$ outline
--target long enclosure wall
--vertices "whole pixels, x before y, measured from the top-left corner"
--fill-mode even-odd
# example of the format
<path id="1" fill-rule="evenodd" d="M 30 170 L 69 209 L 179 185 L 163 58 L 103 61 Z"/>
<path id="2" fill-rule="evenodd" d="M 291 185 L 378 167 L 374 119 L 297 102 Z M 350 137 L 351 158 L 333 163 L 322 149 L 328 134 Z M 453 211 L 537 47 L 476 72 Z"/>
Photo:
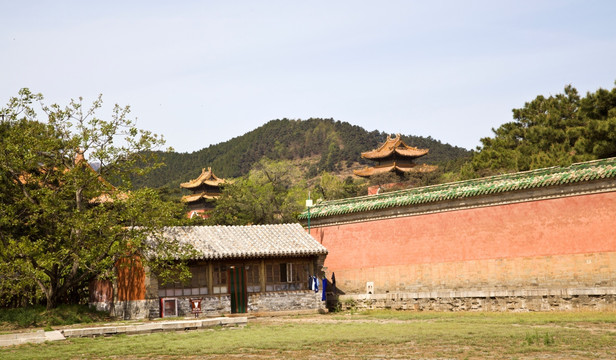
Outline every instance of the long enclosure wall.
<path id="1" fill-rule="evenodd" d="M 309 232 L 330 251 L 324 264 L 328 278 L 334 273 L 342 299 L 357 301 L 364 306 L 449 310 L 479 308 L 493 310 L 506 310 L 508 305 L 498 304 L 497 298 L 516 297 L 526 298 L 539 297 L 530 306 L 524 301 L 512 306 L 516 309 L 544 310 L 561 306 L 560 300 L 551 307 L 544 305 L 549 297 L 608 296 L 607 305 L 598 308 L 613 307 L 616 287 L 616 192 L 597 192 L 574 195 L 537 197 L 528 201 L 500 201 L 497 194 L 488 199 L 493 205 L 471 206 L 453 206 L 443 203 L 427 211 L 404 215 L 390 213 L 390 217 L 377 212 L 361 219 L 358 215 L 346 222 L 342 215 L 335 223 L 333 219 L 316 221 Z M 580 302 L 575 300 L 564 307 L 577 308 Z"/>

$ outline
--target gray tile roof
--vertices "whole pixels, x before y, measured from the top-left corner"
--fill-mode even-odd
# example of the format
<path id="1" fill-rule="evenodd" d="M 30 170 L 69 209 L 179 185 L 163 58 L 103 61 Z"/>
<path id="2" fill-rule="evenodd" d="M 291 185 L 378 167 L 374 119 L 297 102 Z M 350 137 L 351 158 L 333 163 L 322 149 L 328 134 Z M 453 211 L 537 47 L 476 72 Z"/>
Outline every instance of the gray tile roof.
<path id="1" fill-rule="evenodd" d="M 219 259 L 300 256 L 327 254 L 327 249 L 310 236 L 300 224 L 279 224 L 275 225 L 225 226 L 188 226 L 168 227 L 164 229 L 164 237 L 192 245 L 199 252 L 198 259 Z"/>

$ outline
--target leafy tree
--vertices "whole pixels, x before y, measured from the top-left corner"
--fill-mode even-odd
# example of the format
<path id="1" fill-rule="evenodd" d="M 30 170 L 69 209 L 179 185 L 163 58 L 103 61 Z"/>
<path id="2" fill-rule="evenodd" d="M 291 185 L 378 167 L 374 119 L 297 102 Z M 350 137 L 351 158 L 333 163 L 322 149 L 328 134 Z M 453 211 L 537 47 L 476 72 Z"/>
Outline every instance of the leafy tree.
<path id="1" fill-rule="evenodd" d="M 321 175 L 318 183 L 315 187 L 316 193 L 324 200 L 332 200 L 352 197 L 360 195 L 365 187 L 365 180 L 354 181 L 352 177 L 349 176 L 343 180 L 338 176 L 332 173 L 326 172 L 324 171 Z"/>
<path id="2" fill-rule="evenodd" d="M 525 104 L 523 108 L 513 110 L 514 121 L 506 123 L 494 131 L 494 136 L 481 139 L 482 145 L 474 156 L 471 163 L 462 169 L 463 177 L 469 177 L 528 170 L 552 166 L 566 166 L 572 163 L 607 157 L 616 156 L 616 87 L 610 91 L 601 88 L 594 93 L 588 93 L 585 98 L 580 97 L 576 89 L 569 85 L 564 88 L 564 93 L 548 97 L 538 96 L 532 101 Z"/>
<path id="3" fill-rule="evenodd" d="M 297 168 L 286 161 L 274 161 L 264 158 L 253 167 L 248 175 L 237 179 L 225 187 L 221 196 L 216 203 L 216 207 L 207 221 L 211 224 L 232 225 L 263 224 L 296 222 L 296 216 L 302 211 L 307 194 L 306 187 L 302 185 L 301 177 Z"/>
<path id="4" fill-rule="evenodd" d="M 94 114 L 102 105 L 101 96 L 97 98 L 89 108 L 84 108 L 81 98 L 64 107 L 58 105 L 44 106 L 42 96 L 23 88 L 1 112 L 0 133 L 0 262 L 1 283 L 29 290 L 34 283 L 46 300 L 47 308 L 53 308 L 97 276 L 113 276 L 114 265 L 122 258 L 141 256 L 149 267 L 165 276 L 172 266 L 185 273 L 182 263 L 168 261 L 191 254 L 173 243 L 165 241 L 158 236 L 161 226 L 171 223 L 180 210 L 175 205 L 161 201 L 153 190 L 146 189 L 130 192 L 129 174 L 144 174 L 158 164 L 147 167 L 138 167 L 137 163 L 147 163 L 151 148 L 161 146 L 164 140 L 148 131 L 138 130 L 128 116 L 130 108 L 115 105 L 110 120 L 102 120 Z M 46 118 L 45 122 L 38 121 L 35 104 L 40 104 Z M 85 161 L 84 154 L 97 166 L 97 172 Z M 106 179 L 113 179 L 116 186 L 111 185 Z"/>
<path id="5" fill-rule="evenodd" d="M 408 178 L 404 175 L 393 172 L 386 172 L 379 174 L 373 175 L 369 177 L 369 185 L 374 186 L 376 185 L 381 186 L 389 184 L 398 183 L 403 183 Z"/>
<path id="6" fill-rule="evenodd" d="M 586 118 L 587 124 L 585 130 L 586 137 L 585 141 L 580 141 L 576 143 L 575 151 L 579 153 L 592 153 L 594 157 L 601 158 L 613 157 L 616 156 L 616 87 L 609 91 L 601 88 L 594 93 L 588 93 L 586 97 L 580 100 L 580 113 Z"/>

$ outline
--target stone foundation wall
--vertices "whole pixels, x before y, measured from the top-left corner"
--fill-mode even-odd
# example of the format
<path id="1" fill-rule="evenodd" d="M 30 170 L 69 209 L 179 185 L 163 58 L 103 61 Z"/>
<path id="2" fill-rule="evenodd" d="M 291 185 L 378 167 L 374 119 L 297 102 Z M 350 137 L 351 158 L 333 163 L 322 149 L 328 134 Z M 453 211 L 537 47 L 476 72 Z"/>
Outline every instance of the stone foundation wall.
<path id="1" fill-rule="evenodd" d="M 250 294 L 248 298 L 248 313 L 263 312 L 317 310 L 325 309 L 325 302 L 321 300 L 321 293 L 305 290 L 301 291 L 274 292 Z M 118 301 L 113 304 L 109 302 L 91 302 L 90 305 L 100 311 L 109 312 L 112 317 L 123 319 L 133 319 L 156 318 L 160 317 L 160 298 L 155 299 L 128 301 Z M 202 296 L 202 311 L 201 316 L 217 316 L 231 313 L 230 305 L 231 301 L 229 294 L 219 296 Z M 177 297 L 178 317 L 187 317 L 192 316 L 192 310 L 190 304 L 190 299 L 195 297 Z"/>
<path id="2" fill-rule="evenodd" d="M 115 301 L 115 303 L 105 302 L 91 302 L 89 305 L 99 311 L 109 312 L 110 316 L 120 319 L 136 319 L 155 318 L 160 317 L 160 304 L 158 299 L 152 299 L 150 300 Z"/>
<path id="3" fill-rule="evenodd" d="M 325 309 L 325 302 L 321 301 L 321 293 L 305 290 L 307 291 L 292 291 L 276 292 L 258 293 L 250 294 L 248 298 L 248 312 L 265 312 L 311 310 Z M 231 302 L 229 294 L 220 296 L 202 296 L 202 315 L 211 316 L 231 313 L 230 306 Z M 178 316 L 191 316 L 192 313 L 189 301 L 190 297 L 178 297 Z"/>
<path id="4" fill-rule="evenodd" d="M 305 310 L 317 310 L 325 308 L 325 302 L 321 300 L 321 293 L 308 290 L 303 291 L 274 292 L 257 294 L 249 296 L 249 312 L 269 312 L 282 311 Z"/>
<path id="5" fill-rule="evenodd" d="M 495 312 L 558 311 L 585 310 L 602 311 L 616 311 L 616 288 L 592 288 L 588 289 L 544 289 L 509 291 L 502 291 L 484 290 L 464 292 L 454 291 L 449 292 L 445 291 L 430 293 L 394 293 L 378 294 L 344 295 L 339 296 L 338 305 L 341 310 L 360 310 L 383 309 L 419 311 L 491 311 Z"/>

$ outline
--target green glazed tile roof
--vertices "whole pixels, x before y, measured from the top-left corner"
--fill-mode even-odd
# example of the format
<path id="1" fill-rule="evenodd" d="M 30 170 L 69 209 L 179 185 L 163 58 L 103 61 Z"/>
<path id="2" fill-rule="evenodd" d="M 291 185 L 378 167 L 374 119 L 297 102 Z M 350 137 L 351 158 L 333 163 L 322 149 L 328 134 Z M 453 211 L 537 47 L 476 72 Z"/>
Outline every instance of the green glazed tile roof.
<path id="1" fill-rule="evenodd" d="M 517 173 L 501 175 L 464 181 L 403 190 L 376 195 L 358 197 L 339 200 L 325 201 L 317 204 L 310 209 L 310 219 L 389 208 L 414 205 L 500 193 L 589 181 L 605 178 L 616 178 L 616 158 L 598 160 L 574 164 L 568 167 L 553 167 Z M 304 211 L 298 218 L 303 221 L 308 218 L 308 212 Z"/>

